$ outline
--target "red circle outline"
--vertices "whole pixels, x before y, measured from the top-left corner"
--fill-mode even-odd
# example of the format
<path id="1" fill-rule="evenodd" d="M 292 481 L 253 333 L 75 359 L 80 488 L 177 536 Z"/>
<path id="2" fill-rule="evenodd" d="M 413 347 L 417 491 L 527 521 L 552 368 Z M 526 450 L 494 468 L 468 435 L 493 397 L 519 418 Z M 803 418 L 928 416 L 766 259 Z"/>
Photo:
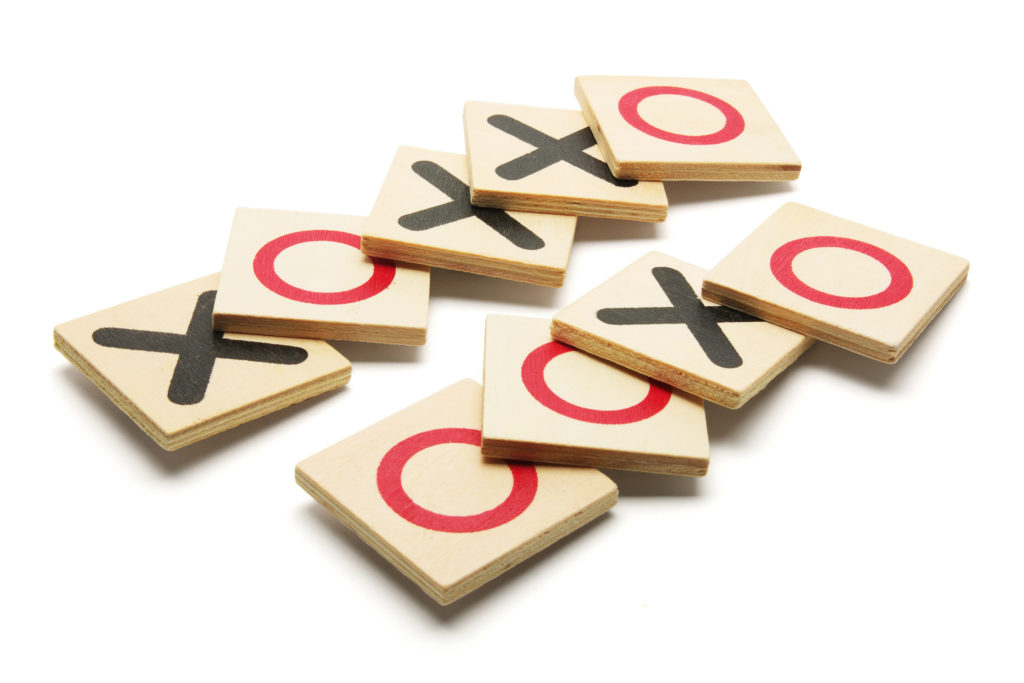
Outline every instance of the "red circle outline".
<path id="1" fill-rule="evenodd" d="M 680 144 L 695 145 L 711 145 L 724 143 L 734 139 L 744 132 L 745 126 L 744 118 L 736 108 L 723 100 L 701 91 L 673 86 L 649 86 L 635 89 L 623 95 L 620 99 L 618 105 L 619 112 L 625 121 L 638 130 L 653 137 Z M 641 117 L 638 110 L 640 103 L 647 98 L 658 95 L 677 95 L 691 97 L 716 107 L 726 118 L 724 126 L 717 132 L 704 135 L 683 135 L 664 130 L 651 124 Z"/>
<path id="2" fill-rule="evenodd" d="M 553 392 L 544 379 L 544 371 L 549 362 L 558 356 L 576 350 L 556 340 L 541 345 L 528 354 L 521 367 L 521 377 L 524 385 L 534 399 L 546 407 L 564 416 L 591 423 L 612 425 L 633 423 L 649 418 L 664 409 L 671 397 L 671 391 L 658 383 L 649 380 L 650 386 L 647 396 L 636 404 L 627 408 L 612 410 L 589 409 L 566 401 Z"/>
<path id="3" fill-rule="evenodd" d="M 833 307 L 848 309 L 875 309 L 890 306 L 904 299 L 913 289 L 913 277 L 908 267 L 899 258 L 875 245 L 855 239 L 832 236 L 813 236 L 793 240 L 782 245 L 771 256 L 770 264 L 773 275 L 783 286 L 798 295 L 813 302 Z M 846 249 L 861 253 L 874 259 L 883 265 L 890 273 L 890 282 L 887 288 L 873 295 L 858 297 L 840 296 L 821 291 L 806 284 L 793 272 L 793 262 L 795 257 L 806 250 L 826 247 Z"/>
<path id="4" fill-rule="evenodd" d="M 483 531 L 503 525 L 516 518 L 530 506 L 537 492 L 538 478 L 535 467 L 529 464 L 507 463 L 513 477 L 512 490 L 503 502 L 490 510 L 473 515 L 459 516 L 446 515 L 430 511 L 415 503 L 404 490 L 401 479 L 404 467 L 413 456 L 426 448 L 447 443 L 458 443 L 479 446 L 481 442 L 481 431 L 477 429 L 461 428 L 441 428 L 422 432 L 402 440 L 387 452 L 377 467 L 377 487 L 382 498 L 393 511 L 406 520 L 421 527 L 437 531 L 459 533 Z"/>
<path id="5" fill-rule="evenodd" d="M 270 290 L 286 298 L 300 302 L 324 305 L 347 304 L 371 298 L 387 288 L 395 278 L 395 265 L 391 260 L 371 258 L 373 265 L 373 271 L 369 279 L 361 285 L 350 289 L 333 292 L 319 292 L 296 287 L 284 281 L 277 273 L 274 266 L 276 258 L 287 248 L 303 243 L 322 241 L 340 243 L 360 250 L 360 237 L 354 234 L 335 230 L 303 230 L 283 235 L 265 244 L 257 253 L 253 262 L 253 270 L 259 281 Z"/>

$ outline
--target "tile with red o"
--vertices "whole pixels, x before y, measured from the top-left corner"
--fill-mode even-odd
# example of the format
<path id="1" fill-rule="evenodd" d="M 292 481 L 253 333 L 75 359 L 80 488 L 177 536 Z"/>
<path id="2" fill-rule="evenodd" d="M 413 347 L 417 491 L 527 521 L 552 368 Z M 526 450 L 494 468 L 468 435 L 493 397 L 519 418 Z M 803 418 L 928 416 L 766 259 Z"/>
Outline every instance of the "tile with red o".
<path id="1" fill-rule="evenodd" d="M 454 601 L 610 509 L 617 500 L 617 486 L 596 469 L 500 461 L 483 458 L 480 447 L 482 387 L 467 378 L 298 463 L 295 479 L 305 490 L 441 605 Z"/>
<path id="2" fill-rule="evenodd" d="M 704 280 L 703 293 L 705 298 L 748 312 L 788 328 L 884 362 L 895 363 L 965 281 L 969 265 L 966 259 L 796 203 L 787 203 L 774 213 L 711 271 Z"/>
<path id="3" fill-rule="evenodd" d="M 236 210 L 213 314 L 215 329 L 233 332 L 327 339 L 340 339 L 416 346 L 425 343 L 429 297 L 429 267 L 367 257 L 359 249 L 364 218 L 305 212 L 242 208 Z"/>
<path id="4" fill-rule="evenodd" d="M 486 322 L 483 429 L 482 443 L 485 456 L 680 475 L 701 476 L 707 472 L 709 453 L 708 438 L 703 401 L 551 339 L 549 319 L 491 315 Z"/>
<path id="5" fill-rule="evenodd" d="M 746 81 L 722 79 L 611 76 L 581 76 L 576 79 L 575 92 L 587 121 L 593 131 L 605 160 L 616 177 L 646 180 L 724 180 L 775 181 L 797 179 L 802 164 L 764 105 Z"/>

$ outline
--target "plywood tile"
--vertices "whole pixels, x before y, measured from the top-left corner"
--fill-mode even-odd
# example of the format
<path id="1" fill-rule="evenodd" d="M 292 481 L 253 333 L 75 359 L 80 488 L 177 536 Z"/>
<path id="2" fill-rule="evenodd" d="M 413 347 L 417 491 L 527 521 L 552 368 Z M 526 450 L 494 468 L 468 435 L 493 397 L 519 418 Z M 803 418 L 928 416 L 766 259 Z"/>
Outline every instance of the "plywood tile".
<path id="1" fill-rule="evenodd" d="M 711 304 L 697 296 L 706 271 L 667 255 L 652 251 L 555 315 L 550 328 L 553 338 L 705 399 L 730 408 L 739 408 L 811 345 L 811 339 L 740 312 Z"/>
<path id="2" fill-rule="evenodd" d="M 299 463 L 295 471 L 298 484 L 441 605 L 452 602 L 605 512 L 615 504 L 618 492 L 613 482 L 597 470 L 487 460 L 480 453 L 482 390 L 478 383 L 465 379 L 413 405 Z"/>
<path id="3" fill-rule="evenodd" d="M 213 314 L 215 329 L 233 332 L 412 345 L 424 344 L 426 337 L 429 291 L 429 267 L 371 258 L 360 252 L 360 239 L 364 218 L 305 212 L 241 208 L 236 211 Z"/>
<path id="4" fill-rule="evenodd" d="M 964 259 L 800 204 L 790 203 L 781 207 L 712 270 L 703 287 L 705 297 L 751 313 L 780 325 L 883 362 L 895 363 L 967 278 L 969 263 Z"/>
<path id="5" fill-rule="evenodd" d="M 369 256 L 387 258 L 548 286 L 560 286 L 563 282 L 576 224 L 576 217 L 481 208 L 471 205 L 467 163 L 464 155 L 401 147 L 397 152 L 370 216 L 364 225 L 362 251 Z"/>
<path id="6" fill-rule="evenodd" d="M 491 315 L 486 322 L 482 449 L 485 456 L 679 475 L 702 476 L 707 472 L 709 448 L 703 401 L 551 339 L 549 319 Z"/>
<path id="7" fill-rule="evenodd" d="M 219 276 L 211 275 L 56 326 L 54 330 L 55 346 L 164 449 L 174 450 L 289 405 L 342 386 L 350 377 L 350 363 L 327 343 L 320 341 L 222 334 L 212 330 L 212 313 Z"/>
<path id="8" fill-rule="evenodd" d="M 799 176 L 801 163 L 749 83 L 740 80 L 617 76 L 581 76 L 576 79 L 575 91 L 586 119 L 594 133 L 603 156 L 616 177 L 656 180 L 792 180 Z"/>
<path id="9" fill-rule="evenodd" d="M 596 147 L 596 140 L 580 111 L 478 102 L 468 102 L 463 110 L 472 203 L 477 206 L 513 210 L 649 221 L 663 221 L 667 214 L 667 199 L 663 183 L 619 179 L 614 177 Z"/>

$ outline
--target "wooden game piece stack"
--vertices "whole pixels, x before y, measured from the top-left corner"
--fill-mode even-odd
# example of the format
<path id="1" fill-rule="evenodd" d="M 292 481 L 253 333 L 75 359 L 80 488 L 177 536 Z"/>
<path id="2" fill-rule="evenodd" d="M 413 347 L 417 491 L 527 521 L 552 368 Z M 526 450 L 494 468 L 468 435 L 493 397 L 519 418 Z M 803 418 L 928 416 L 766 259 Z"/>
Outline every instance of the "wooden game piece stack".
<path id="1" fill-rule="evenodd" d="M 957 257 L 800 205 L 787 203 L 710 271 L 653 251 L 546 320 L 492 315 L 486 321 L 484 383 L 461 381 L 297 464 L 296 479 L 302 487 L 437 601 L 446 605 L 608 510 L 617 500 L 616 486 L 595 467 L 692 476 L 706 474 L 710 455 L 703 400 L 738 409 L 819 339 L 884 362 L 895 362 L 963 283 L 969 264 Z M 562 285 L 578 215 L 658 222 L 668 214 L 663 180 L 790 180 L 800 175 L 799 160 L 747 82 L 727 80 L 584 76 L 575 81 L 582 112 L 469 101 L 463 114 L 468 156 L 400 147 L 369 218 L 251 209 L 237 210 L 222 274 L 176 287 L 56 327 L 55 346 L 164 448 L 173 449 L 348 382 L 351 365 L 322 339 L 401 344 L 425 344 L 430 266 L 549 286 Z"/>

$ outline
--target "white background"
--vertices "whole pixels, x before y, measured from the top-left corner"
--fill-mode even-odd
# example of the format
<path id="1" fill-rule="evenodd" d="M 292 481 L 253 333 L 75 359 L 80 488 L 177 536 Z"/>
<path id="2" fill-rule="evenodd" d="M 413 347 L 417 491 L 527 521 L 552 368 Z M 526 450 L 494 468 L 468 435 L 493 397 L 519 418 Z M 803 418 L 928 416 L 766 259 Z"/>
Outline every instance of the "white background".
<path id="1" fill-rule="evenodd" d="M 379 680 L 723 680 L 1021 680 L 1023 452 L 1019 442 L 1021 217 L 1021 54 L 1015 22 L 994 3 L 977 1 L 949 11 L 946 3 L 622 3 L 617 6 L 527 2 L 373 6 L 350 3 L 8 3 L 0 17 L 0 174 L 6 311 L 3 475 L 0 480 L 3 538 L 0 678 L 12 681 Z M 481 377 L 483 318 L 490 312 L 549 316 L 642 254 L 656 248 L 709 268 L 784 201 L 795 200 L 971 259 L 969 282 L 895 367 L 819 344 L 741 411 L 708 407 L 713 464 L 701 481 L 615 473 L 621 501 L 609 515 L 454 605 L 439 608 L 311 500 L 292 480 L 295 462 L 464 376 Z M 581 219 L 565 287 L 552 290 L 435 270 L 428 344 L 419 350 L 340 344 L 355 365 L 350 386 L 175 453 L 162 452 L 50 346 L 53 325 L 220 269 L 233 209 L 246 206 L 367 214 L 398 144 L 462 151 L 461 109 L 467 99 L 570 108 L 577 74 L 630 74 L 744 78 L 752 83 L 805 164 L 799 182 L 764 184 L 671 184 L 669 220 L 659 225 Z"/>

